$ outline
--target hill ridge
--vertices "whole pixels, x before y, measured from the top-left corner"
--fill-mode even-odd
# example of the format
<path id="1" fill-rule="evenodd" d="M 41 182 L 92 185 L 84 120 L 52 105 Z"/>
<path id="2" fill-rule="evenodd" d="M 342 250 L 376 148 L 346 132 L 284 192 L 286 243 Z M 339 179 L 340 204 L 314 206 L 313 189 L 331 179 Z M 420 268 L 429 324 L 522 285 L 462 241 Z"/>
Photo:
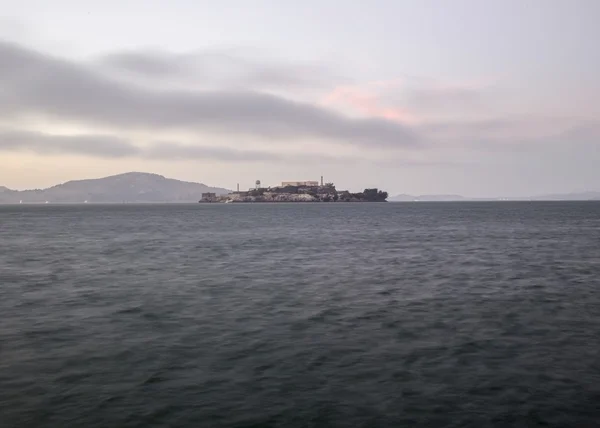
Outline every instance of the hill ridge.
<path id="1" fill-rule="evenodd" d="M 201 199 L 202 193 L 209 192 L 220 194 L 229 193 L 228 189 L 208 186 L 202 183 L 183 181 L 163 176 L 159 174 L 143 172 L 127 172 L 106 177 L 66 181 L 44 189 L 33 189 L 18 191 L 0 187 L 0 203 L 42 203 L 48 201 L 54 203 L 82 203 L 87 202 L 94 203 L 137 202 L 196 202 Z"/>

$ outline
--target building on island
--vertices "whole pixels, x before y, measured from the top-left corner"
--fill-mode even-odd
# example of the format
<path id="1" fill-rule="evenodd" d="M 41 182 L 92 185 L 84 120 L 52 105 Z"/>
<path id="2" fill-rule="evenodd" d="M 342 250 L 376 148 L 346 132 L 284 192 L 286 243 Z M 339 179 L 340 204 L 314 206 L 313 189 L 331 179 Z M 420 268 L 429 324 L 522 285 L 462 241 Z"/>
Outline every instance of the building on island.
<path id="1" fill-rule="evenodd" d="M 316 181 L 285 181 L 280 185 L 283 187 L 293 186 L 296 187 L 318 187 L 320 182 Z"/>
<path id="2" fill-rule="evenodd" d="M 338 191 L 333 182 L 324 182 L 324 177 L 320 176 L 320 181 L 285 181 L 281 182 L 281 186 L 267 186 L 263 187 L 260 180 L 255 180 L 255 187 L 250 188 L 246 191 L 240 191 L 239 183 L 236 187 L 236 191 L 231 192 L 227 195 L 218 195 L 215 193 L 202 193 L 202 199 L 198 202 L 217 202 L 228 203 L 239 202 L 243 203 L 254 202 L 385 202 L 387 198 L 387 192 L 380 191 L 376 188 L 366 189 L 362 192 L 358 193 L 352 193 L 346 190 L 342 191 Z"/>

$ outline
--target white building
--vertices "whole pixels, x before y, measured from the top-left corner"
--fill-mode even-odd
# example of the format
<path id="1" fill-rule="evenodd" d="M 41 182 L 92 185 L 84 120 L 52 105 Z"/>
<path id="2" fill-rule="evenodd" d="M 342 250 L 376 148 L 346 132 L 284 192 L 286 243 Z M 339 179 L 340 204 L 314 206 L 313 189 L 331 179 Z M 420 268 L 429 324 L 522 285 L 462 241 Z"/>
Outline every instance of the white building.
<path id="1" fill-rule="evenodd" d="M 285 181 L 283 182 L 282 183 L 282 187 L 292 186 L 299 187 L 318 187 L 320 182 L 316 181 Z"/>

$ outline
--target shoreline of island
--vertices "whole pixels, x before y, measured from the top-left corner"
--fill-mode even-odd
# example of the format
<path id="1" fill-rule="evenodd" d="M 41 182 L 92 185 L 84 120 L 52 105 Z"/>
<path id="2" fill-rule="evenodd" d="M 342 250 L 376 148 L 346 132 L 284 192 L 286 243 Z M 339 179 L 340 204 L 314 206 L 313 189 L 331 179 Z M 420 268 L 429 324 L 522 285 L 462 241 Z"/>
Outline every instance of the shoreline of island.
<path id="1" fill-rule="evenodd" d="M 278 203 L 282 202 L 303 203 L 323 202 L 327 203 L 338 202 L 387 202 L 388 193 L 375 188 L 366 189 L 362 192 L 354 193 L 346 190 L 338 191 L 333 183 L 324 183 L 321 176 L 321 182 L 313 181 L 305 181 L 283 182 L 278 186 L 261 187 L 261 182 L 257 180 L 254 187 L 246 191 L 240 191 L 238 186 L 238 190 L 225 195 L 218 195 L 214 193 L 203 193 L 200 203 Z"/>

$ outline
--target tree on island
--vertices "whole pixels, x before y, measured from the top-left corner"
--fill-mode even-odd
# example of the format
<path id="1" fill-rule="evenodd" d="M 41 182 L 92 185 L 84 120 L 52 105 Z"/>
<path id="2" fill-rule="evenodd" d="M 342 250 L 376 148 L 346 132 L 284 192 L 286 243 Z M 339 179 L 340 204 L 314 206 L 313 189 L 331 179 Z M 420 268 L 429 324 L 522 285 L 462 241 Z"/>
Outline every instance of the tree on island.
<path id="1" fill-rule="evenodd" d="M 351 193 L 346 191 L 340 192 L 339 197 L 340 200 L 346 202 L 355 202 L 353 201 L 361 202 L 385 202 L 388 196 L 388 192 L 380 191 L 376 188 L 374 189 L 366 189 L 362 192 L 356 193 Z"/>
<path id="2" fill-rule="evenodd" d="M 388 193 L 384 191 L 380 191 L 376 188 L 371 188 L 373 189 L 365 189 L 362 194 L 364 199 L 371 202 L 381 202 L 386 201 L 387 197 L 388 197 Z"/>

